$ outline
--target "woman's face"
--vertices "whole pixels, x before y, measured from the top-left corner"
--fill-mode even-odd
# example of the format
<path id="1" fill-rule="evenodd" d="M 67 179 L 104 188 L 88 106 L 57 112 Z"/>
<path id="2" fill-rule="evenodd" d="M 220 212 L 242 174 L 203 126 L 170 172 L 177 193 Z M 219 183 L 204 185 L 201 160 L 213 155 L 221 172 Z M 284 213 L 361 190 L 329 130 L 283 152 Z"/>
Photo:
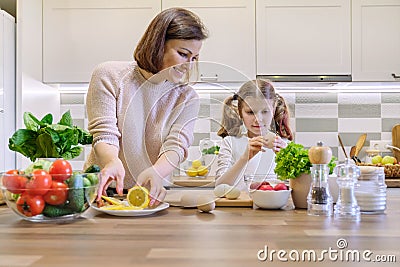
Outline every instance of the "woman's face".
<path id="1" fill-rule="evenodd" d="M 171 82 L 177 83 L 182 80 L 186 73 L 191 69 L 192 65 L 191 63 L 198 60 L 200 50 L 202 45 L 202 41 L 198 40 L 191 40 L 174 39 L 166 41 L 162 68 L 163 70 L 169 68 L 167 80 Z"/>
<path id="2" fill-rule="evenodd" d="M 260 98 L 252 97 L 247 97 L 243 103 L 241 111 L 241 116 L 244 124 L 248 131 L 248 137 L 252 138 L 253 137 L 261 135 L 266 132 L 269 128 L 271 124 L 273 117 L 273 101 Z"/>

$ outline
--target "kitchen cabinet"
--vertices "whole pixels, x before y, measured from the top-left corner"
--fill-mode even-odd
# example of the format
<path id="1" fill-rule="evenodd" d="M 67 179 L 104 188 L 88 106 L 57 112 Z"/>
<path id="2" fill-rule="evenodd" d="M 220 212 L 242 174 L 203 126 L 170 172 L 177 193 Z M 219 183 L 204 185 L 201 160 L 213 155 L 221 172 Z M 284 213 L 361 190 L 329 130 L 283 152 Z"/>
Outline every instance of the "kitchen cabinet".
<path id="1" fill-rule="evenodd" d="M 256 0 L 257 75 L 351 75 L 351 10 L 350 1 L 343 0 Z"/>
<path id="2" fill-rule="evenodd" d="M 112 60 L 132 60 L 135 47 L 152 18 L 161 11 L 161 4 L 159 0 L 115 0 L 111 1 L 105 0 L 93 0 L 89 1 L 73 0 L 43 0 L 43 82 L 52 83 L 89 82 L 93 68 L 101 62 Z"/>
<path id="3" fill-rule="evenodd" d="M 199 68 L 200 72 L 200 78 L 204 81 L 208 81 L 212 82 L 217 81 L 243 81 L 255 78 L 256 70 L 255 57 L 256 59 L 255 42 L 255 2 L 246 0 L 222 0 L 218 1 L 204 0 L 200 1 L 194 0 L 162 0 L 162 8 L 165 9 L 176 6 L 186 8 L 198 14 L 209 31 L 209 38 L 205 40 L 200 53 L 200 60 L 208 63 L 201 63 Z"/>
<path id="4" fill-rule="evenodd" d="M 0 89 L 0 172 L 4 171 L 6 169 L 5 166 L 5 162 L 4 160 L 5 158 L 6 144 L 5 139 L 6 141 L 5 135 L 4 112 L 4 98 L 3 89 Z"/>
<path id="5" fill-rule="evenodd" d="M 9 169 L 15 168 L 15 161 L 16 157 L 15 152 L 10 151 L 8 148 L 8 139 L 15 131 L 15 90 L 15 30 L 15 18 L 4 11 L 0 10 L 0 172 Z"/>
<path id="6" fill-rule="evenodd" d="M 400 26 L 400 0 L 352 0 L 352 37 L 353 45 L 352 49 L 353 81 L 400 81 L 400 36 L 399 32 Z"/>

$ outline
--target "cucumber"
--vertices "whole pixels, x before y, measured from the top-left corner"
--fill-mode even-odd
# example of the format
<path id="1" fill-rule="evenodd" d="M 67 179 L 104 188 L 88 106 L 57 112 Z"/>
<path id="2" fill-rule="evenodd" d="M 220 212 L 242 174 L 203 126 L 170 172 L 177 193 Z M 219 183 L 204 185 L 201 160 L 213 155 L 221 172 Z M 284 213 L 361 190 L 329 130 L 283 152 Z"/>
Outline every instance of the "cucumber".
<path id="1" fill-rule="evenodd" d="M 84 183 L 82 174 L 76 173 L 74 173 L 70 178 L 68 184 L 69 188 L 68 195 L 68 208 L 75 212 L 80 212 L 83 210 L 84 206 L 85 199 L 84 196 L 84 188 L 83 190 Z"/>
<path id="2" fill-rule="evenodd" d="M 86 177 L 90 181 L 91 185 L 97 185 L 99 181 L 97 174 L 92 173 L 88 173 Z"/>
<path id="3" fill-rule="evenodd" d="M 86 173 L 97 173 L 101 171 L 99 166 L 95 164 L 93 164 L 84 171 Z"/>
<path id="4" fill-rule="evenodd" d="M 43 213 L 44 216 L 49 217 L 57 217 L 66 215 L 73 214 L 73 211 L 67 207 L 65 206 L 55 206 L 46 204 L 46 205 L 42 213 Z"/>

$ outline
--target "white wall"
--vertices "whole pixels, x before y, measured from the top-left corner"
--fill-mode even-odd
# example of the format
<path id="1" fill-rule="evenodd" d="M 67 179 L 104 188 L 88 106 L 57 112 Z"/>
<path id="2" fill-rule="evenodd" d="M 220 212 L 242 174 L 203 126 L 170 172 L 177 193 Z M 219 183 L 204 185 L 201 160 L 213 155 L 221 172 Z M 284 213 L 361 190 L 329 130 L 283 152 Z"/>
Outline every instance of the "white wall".
<path id="1" fill-rule="evenodd" d="M 58 90 L 42 83 L 42 0 L 17 0 L 17 92 L 17 129 L 26 127 L 23 124 L 23 113 L 27 111 L 31 112 L 40 119 L 47 113 L 52 113 L 55 121 L 59 119 L 60 115 L 60 99 Z M 29 164 L 29 160 L 23 156 L 17 155 L 17 168 L 24 168 Z"/>

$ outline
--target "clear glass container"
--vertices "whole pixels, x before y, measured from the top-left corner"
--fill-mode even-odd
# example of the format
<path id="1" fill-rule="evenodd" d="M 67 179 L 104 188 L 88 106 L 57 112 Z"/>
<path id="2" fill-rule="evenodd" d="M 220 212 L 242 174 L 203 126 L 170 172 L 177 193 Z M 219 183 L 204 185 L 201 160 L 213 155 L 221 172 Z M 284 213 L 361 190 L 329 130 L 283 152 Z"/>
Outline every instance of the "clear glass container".
<path id="1" fill-rule="evenodd" d="M 338 199 L 334 208 L 334 219 L 339 220 L 360 221 L 360 208 L 355 197 L 354 188 L 358 178 L 360 175 L 360 171 L 359 167 L 352 163 L 351 159 L 347 158 L 344 164 L 336 165 L 335 171 L 337 175 L 337 182 L 339 189 Z"/>
<path id="2" fill-rule="evenodd" d="M 380 155 L 381 157 L 381 152 L 378 150 L 370 149 L 372 150 L 366 150 L 366 154 L 367 154 L 366 156 L 365 163 L 374 163 L 371 161 L 373 161 L 372 159 L 376 156 Z"/>
<path id="3" fill-rule="evenodd" d="M 328 178 L 329 176 L 329 168 L 327 164 L 314 164 L 311 168 L 311 173 L 312 181 L 309 193 L 307 199 L 308 206 L 307 211 L 308 215 L 325 216 L 331 216 L 333 209 L 333 200 L 329 190 Z"/>
<path id="4" fill-rule="evenodd" d="M 383 213 L 386 209 L 386 189 L 384 167 L 363 166 L 359 166 L 361 174 L 355 187 L 355 194 L 357 202 L 360 207 L 361 213 L 372 214 L 378 214 Z"/>

